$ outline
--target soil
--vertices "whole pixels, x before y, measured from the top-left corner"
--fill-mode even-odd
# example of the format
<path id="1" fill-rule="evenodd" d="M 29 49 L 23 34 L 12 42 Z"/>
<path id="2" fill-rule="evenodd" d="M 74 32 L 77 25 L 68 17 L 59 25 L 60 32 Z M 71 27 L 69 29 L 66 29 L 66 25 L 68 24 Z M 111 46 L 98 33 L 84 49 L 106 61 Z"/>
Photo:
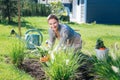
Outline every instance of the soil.
<path id="1" fill-rule="evenodd" d="M 37 59 L 27 59 L 26 61 L 25 59 L 22 65 L 22 69 L 33 77 L 36 79 L 34 80 L 45 80 L 46 79 L 45 74 L 45 73 L 42 69 L 42 65 L 40 63 Z"/>
<path id="2" fill-rule="evenodd" d="M 39 61 L 35 59 L 28 59 L 24 61 L 22 65 L 22 69 L 27 73 L 31 75 L 31 76 L 35 78 L 35 80 L 45 80 L 46 79 L 45 74 L 46 73 L 42 70 L 42 66 L 41 66 Z M 93 80 L 94 77 L 89 75 L 90 72 L 92 72 L 87 70 L 89 70 L 88 67 L 85 67 L 89 65 L 88 64 L 87 64 L 83 65 L 83 66 L 79 68 L 79 73 L 76 74 L 76 79 L 74 80 Z"/>

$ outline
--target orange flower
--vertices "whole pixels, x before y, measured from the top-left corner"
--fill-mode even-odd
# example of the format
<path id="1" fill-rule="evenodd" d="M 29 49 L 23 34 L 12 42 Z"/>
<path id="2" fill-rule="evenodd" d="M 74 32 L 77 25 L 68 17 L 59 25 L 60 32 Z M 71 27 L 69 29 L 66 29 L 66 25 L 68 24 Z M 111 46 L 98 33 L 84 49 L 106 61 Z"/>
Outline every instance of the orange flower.
<path id="1" fill-rule="evenodd" d="M 105 50 L 105 48 L 99 48 L 99 50 Z"/>
<path id="2" fill-rule="evenodd" d="M 47 62 L 50 58 L 50 56 L 45 56 L 40 58 L 40 62 Z"/>

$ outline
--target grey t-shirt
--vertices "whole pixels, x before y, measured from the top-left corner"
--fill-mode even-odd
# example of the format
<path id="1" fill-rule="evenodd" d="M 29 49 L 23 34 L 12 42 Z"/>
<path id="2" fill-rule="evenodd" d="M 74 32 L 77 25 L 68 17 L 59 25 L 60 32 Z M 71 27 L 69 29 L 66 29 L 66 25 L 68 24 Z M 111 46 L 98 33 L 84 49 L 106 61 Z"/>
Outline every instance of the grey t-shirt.
<path id="1" fill-rule="evenodd" d="M 68 43 L 71 47 L 72 45 L 74 40 L 77 35 L 81 35 L 77 33 L 72 29 L 72 28 L 67 25 L 63 24 L 59 24 L 58 29 L 60 36 L 60 40 L 58 46 L 57 44 L 57 49 L 62 46 L 66 46 Z M 48 33 L 49 31 L 49 35 L 50 43 L 52 44 L 49 44 L 52 48 L 54 44 L 57 37 L 56 36 L 54 31 L 50 28 L 49 27 Z"/>

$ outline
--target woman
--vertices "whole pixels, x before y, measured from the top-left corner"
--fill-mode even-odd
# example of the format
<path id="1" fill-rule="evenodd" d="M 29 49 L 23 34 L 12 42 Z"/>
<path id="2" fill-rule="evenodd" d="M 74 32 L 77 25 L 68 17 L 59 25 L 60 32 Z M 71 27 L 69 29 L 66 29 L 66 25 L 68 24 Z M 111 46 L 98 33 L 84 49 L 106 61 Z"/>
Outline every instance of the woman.
<path id="1" fill-rule="evenodd" d="M 82 47 L 82 42 L 81 35 L 73 30 L 73 29 L 68 26 L 69 25 L 60 24 L 58 18 L 57 19 L 56 15 L 52 14 L 50 14 L 47 19 L 48 20 L 49 28 L 50 26 L 49 31 L 48 29 L 50 39 L 48 43 L 50 46 L 50 47 L 54 48 L 53 47 L 55 43 L 56 37 L 59 41 L 59 43 L 55 49 L 55 50 L 59 50 L 61 48 L 65 48 L 70 47 L 74 49 L 75 50 L 80 50 Z"/>

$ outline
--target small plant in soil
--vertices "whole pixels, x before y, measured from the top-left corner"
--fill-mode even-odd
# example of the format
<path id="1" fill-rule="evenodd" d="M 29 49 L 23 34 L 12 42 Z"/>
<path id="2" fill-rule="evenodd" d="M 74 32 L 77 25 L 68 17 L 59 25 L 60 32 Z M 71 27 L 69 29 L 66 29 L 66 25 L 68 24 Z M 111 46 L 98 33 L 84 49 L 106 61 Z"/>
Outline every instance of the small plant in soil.
<path id="1" fill-rule="evenodd" d="M 120 52 L 118 51 L 114 52 L 110 52 L 110 54 L 108 58 L 106 59 L 108 60 L 102 60 L 102 61 L 95 58 L 93 58 L 94 60 L 93 64 L 94 62 L 94 69 L 93 67 L 96 77 L 95 76 L 96 79 L 94 80 L 120 80 L 120 56 L 118 55 Z"/>
<path id="2" fill-rule="evenodd" d="M 39 46 L 41 47 L 37 47 L 38 50 L 40 54 L 40 62 L 47 62 L 50 58 L 50 54 L 49 56 L 48 51 L 45 47 Z"/>
<path id="3" fill-rule="evenodd" d="M 97 38 L 95 49 L 96 47 L 95 52 L 96 50 L 96 55 L 99 60 L 102 60 L 107 59 L 109 50 L 110 49 L 106 48 L 106 46 L 104 44 L 103 40 L 99 38 L 98 40 Z"/>
<path id="4" fill-rule="evenodd" d="M 98 38 L 100 39 L 97 39 L 95 48 L 101 50 L 105 50 L 106 48 L 102 39 Z"/>
<path id="5" fill-rule="evenodd" d="M 25 47 L 23 43 L 19 42 L 17 43 L 15 43 L 12 48 L 11 52 L 11 56 L 12 62 L 15 66 L 20 67 L 21 66 L 25 56 L 24 49 L 25 51 Z"/>
<path id="6" fill-rule="evenodd" d="M 43 57 L 47 55 L 48 55 L 48 51 L 45 47 L 41 46 L 39 47 L 37 47 L 37 48 L 39 52 L 41 57 Z"/>
<path id="7" fill-rule="evenodd" d="M 71 51 L 63 52 L 65 51 L 61 51 L 54 53 L 54 59 L 50 59 L 49 61 L 43 63 L 42 61 L 41 63 L 43 66 L 43 70 L 44 70 L 46 75 L 51 79 L 49 80 L 74 80 L 75 76 L 75 72 L 76 73 L 78 68 L 83 64 L 82 61 L 84 58 L 81 54 L 75 54 Z"/>

